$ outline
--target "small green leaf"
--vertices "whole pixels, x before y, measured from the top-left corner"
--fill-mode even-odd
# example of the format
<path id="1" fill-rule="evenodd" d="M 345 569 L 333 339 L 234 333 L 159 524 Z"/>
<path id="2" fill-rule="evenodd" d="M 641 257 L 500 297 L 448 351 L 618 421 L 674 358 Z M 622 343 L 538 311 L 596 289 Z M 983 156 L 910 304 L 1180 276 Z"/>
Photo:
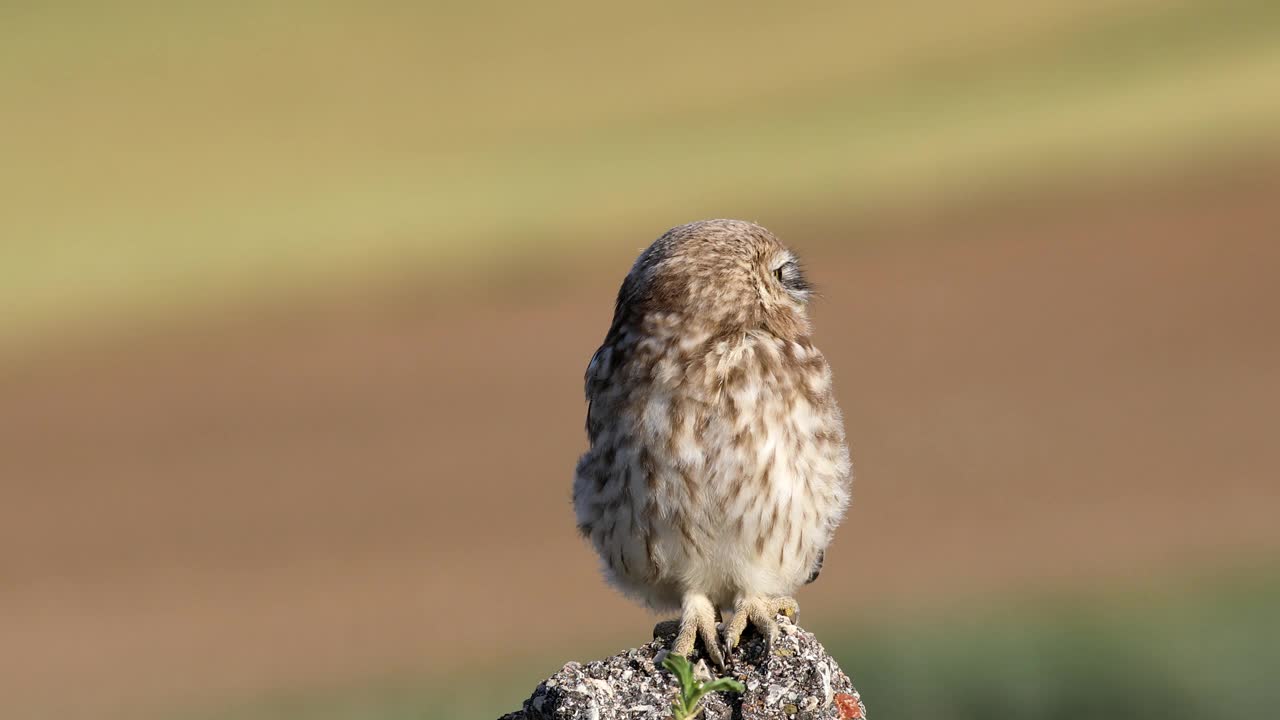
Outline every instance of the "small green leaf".
<path id="1" fill-rule="evenodd" d="M 687 694 L 690 691 L 696 688 L 696 684 L 693 674 L 691 665 L 687 659 L 679 655 L 669 654 L 664 660 L 662 665 L 676 676 L 683 692 Z"/>
<path id="2" fill-rule="evenodd" d="M 672 713 L 675 720 L 692 720 L 702 713 L 698 704 L 703 696 L 712 692 L 743 692 L 746 688 L 739 682 L 730 678 L 719 678 L 706 683 L 701 683 L 694 678 L 691 663 L 682 656 L 668 654 L 661 665 L 675 676 L 679 684 L 679 696 L 672 706 Z"/>
<path id="3" fill-rule="evenodd" d="M 702 689 L 704 693 L 711 692 L 732 692 L 741 693 L 745 691 L 745 686 L 736 680 L 729 678 L 719 678 L 702 685 Z"/>

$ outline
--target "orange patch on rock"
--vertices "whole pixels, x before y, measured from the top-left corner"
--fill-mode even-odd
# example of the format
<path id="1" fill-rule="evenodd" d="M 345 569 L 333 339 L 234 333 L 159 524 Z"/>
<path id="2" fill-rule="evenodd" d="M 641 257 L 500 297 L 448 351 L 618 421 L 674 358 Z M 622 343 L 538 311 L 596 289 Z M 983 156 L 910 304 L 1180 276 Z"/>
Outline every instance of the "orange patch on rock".
<path id="1" fill-rule="evenodd" d="M 865 717 L 865 709 L 858 696 L 845 693 L 840 693 L 835 695 L 834 700 L 839 712 L 839 716 L 841 720 L 863 720 Z"/>

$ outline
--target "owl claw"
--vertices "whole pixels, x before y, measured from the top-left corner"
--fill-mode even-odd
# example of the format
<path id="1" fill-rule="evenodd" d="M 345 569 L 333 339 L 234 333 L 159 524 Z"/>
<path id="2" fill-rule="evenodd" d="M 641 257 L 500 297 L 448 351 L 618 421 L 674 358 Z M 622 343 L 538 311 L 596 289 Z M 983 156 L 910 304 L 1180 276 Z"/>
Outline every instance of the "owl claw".
<path id="1" fill-rule="evenodd" d="M 798 606 L 795 600 L 789 597 L 765 598 L 754 596 L 740 599 L 735 605 L 732 619 L 725 627 L 724 632 L 726 649 L 730 652 L 740 644 L 742 634 L 749 623 L 759 631 L 765 640 L 766 655 L 772 653 L 773 644 L 780 632 L 775 618 L 779 613 L 793 620 L 798 614 Z"/>
<path id="2" fill-rule="evenodd" d="M 721 670 L 725 667 L 724 656 L 720 647 L 716 623 L 717 612 L 707 597 L 699 595 L 689 595 L 684 600 L 681 618 L 678 625 L 678 631 L 671 650 L 673 654 L 686 657 L 693 651 L 696 640 L 701 639 L 709 659 Z M 660 623 L 655 629 L 655 636 L 659 630 L 666 623 Z"/>

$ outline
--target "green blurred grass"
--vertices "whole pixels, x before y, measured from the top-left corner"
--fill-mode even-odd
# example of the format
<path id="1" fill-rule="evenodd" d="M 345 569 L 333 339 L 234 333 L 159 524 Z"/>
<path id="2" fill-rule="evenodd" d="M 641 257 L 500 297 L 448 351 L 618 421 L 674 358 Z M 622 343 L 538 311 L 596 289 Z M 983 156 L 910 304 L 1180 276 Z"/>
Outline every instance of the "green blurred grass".
<path id="1" fill-rule="evenodd" d="M 1102 602 L 1051 600 L 1044 604 L 992 609 L 939 622 L 854 634 L 834 644 L 833 651 L 856 681 L 871 710 L 885 717 L 952 719 L 1015 718 L 1030 720 L 1073 718 L 1210 717 L 1224 720 L 1269 717 L 1280 702 L 1280 687 L 1271 675 L 1280 664 L 1280 623 L 1274 614 L 1280 600 L 1280 576 L 1235 580 L 1216 588 L 1183 588 L 1171 594 L 1139 593 Z"/>
<path id="2" fill-rule="evenodd" d="M 1274 613 L 1280 605 L 1280 574 L 1273 572 L 1217 578 L 1138 592 L 1032 598 L 984 607 L 958 607 L 947 612 L 839 627 L 810 625 L 854 679 L 873 717 L 959 720 L 1087 718 L 1125 720 L 1144 717 L 1200 717 L 1230 720 L 1270 717 L 1280 702 L 1280 686 L 1271 675 L 1280 664 L 1280 623 Z M 549 658 L 496 672 L 479 668 L 433 685 L 408 683 L 369 688 L 361 692 L 285 695 L 216 712 L 172 715 L 172 720 L 298 720 L 414 720 L 492 718 L 517 708 L 540 680 L 571 658 Z"/>
<path id="3" fill-rule="evenodd" d="M 600 238 L 632 237 L 639 245 L 664 226 L 698 216 L 810 212 L 850 213 L 866 207 L 1100 169 L 1128 172 L 1267 143 L 1279 128 L 1280 6 L 1270 0 L 938 3 L 916 0 L 891 7 L 655 3 L 622 11 L 575 0 L 529 5 L 299 3 L 276 0 L 247 7 L 204 3 L 16 4 L 0 9 L 0 83 L 8 96 L 0 120 L 0 197 L 0 342 L 96 318 L 152 313 L 300 288 L 373 279 L 408 268 L 442 277 L 534 256 L 544 264 Z"/>

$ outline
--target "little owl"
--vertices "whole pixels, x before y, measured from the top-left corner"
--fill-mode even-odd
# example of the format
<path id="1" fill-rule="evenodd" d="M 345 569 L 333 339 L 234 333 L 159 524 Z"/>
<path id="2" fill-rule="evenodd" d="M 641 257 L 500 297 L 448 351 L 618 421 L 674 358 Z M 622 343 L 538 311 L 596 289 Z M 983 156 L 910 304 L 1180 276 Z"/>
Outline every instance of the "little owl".
<path id="1" fill-rule="evenodd" d="M 709 220 L 681 226 L 667 232 L 640 255 L 619 289 L 612 325 L 585 372 L 589 449 L 578 462 L 572 494 L 579 528 L 601 556 L 606 576 L 619 590 L 659 611 L 681 610 L 672 653 L 688 655 L 699 637 L 712 661 L 724 665 L 716 621 L 722 609 L 733 613 L 723 632 L 724 650 L 732 651 L 749 622 L 771 642 L 778 632 L 776 613 L 795 614 L 794 590 L 817 577 L 826 547 L 848 504 L 851 468 L 828 364 L 812 343 L 806 309 L 811 290 L 794 255 L 764 227 L 737 220 Z"/>

